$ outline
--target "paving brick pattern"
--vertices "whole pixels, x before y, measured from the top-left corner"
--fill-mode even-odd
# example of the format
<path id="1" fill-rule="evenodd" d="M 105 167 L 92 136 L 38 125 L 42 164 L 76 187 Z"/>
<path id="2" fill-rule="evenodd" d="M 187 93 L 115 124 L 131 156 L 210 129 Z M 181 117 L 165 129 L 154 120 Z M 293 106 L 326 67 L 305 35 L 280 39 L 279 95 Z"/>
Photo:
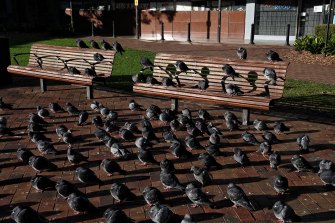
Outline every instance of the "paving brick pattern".
<path id="1" fill-rule="evenodd" d="M 177 215 L 192 214 L 197 222 L 277 222 L 270 207 L 279 199 L 291 205 L 304 222 L 335 222 L 335 190 L 324 186 L 316 173 L 295 173 L 289 159 L 299 150 L 295 139 L 302 134 L 309 134 L 312 144 L 312 151 L 303 156 L 316 167 L 321 159 L 329 159 L 335 162 L 335 128 L 333 120 L 307 120 L 297 115 L 276 112 L 252 113 L 251 119 L 265 119 L 271 127 L 274 121 L 282 121 L 292 128 L 290 132 L 279 136 L 281 143 L 273 145 L 273 149 L 281 154 L 283 162 L 277 171 L 271 169 L 266 159 L 260 154 L 255 152 L 257 147 L 244 144 L 241 137 L 241 131 L 250 130 L 261 141 L 261 132 L 257 132 L 251 125 L 232 132 L 227 131 L 222 114 L 228 108 L 218 107 L 208 104 L 199 104 L 187 101 L 181 101 L 180 108 L 188 107 L 195 115 L 200 108 L 206 108 L 214 118 L 213 123 L 224 132 L 221 142 L 221 150 L 226 155 L 216 159 L 223 165 L 223 169 L 211 171 L 215 184 L 202 188 L 217 205 L 218 209 L 202 208 L 192 208 L 191 203 L 183 193 L 175 190 L 165 191 L 159 180 L 159 167 L 154 165 L 141 166 L 135 155 L 129 161 L 117 161 L 130 174 L 107 176 L 99 167 L 100 161 L 105 158 L 114 158 L 107 147 L 97 141 L 94 135 L 95 127 L 90 123 L 82 127 L 76 125 L 77 117 L 72 117 L 67 113 L 58 113 L 48 119 L 47 134 L 61 154 L 55 156 L 47 155 L 45 156 L 58 166 L 58 170 L 39 173 L 57 181 L 65 179 L 76 184 L 81 191 L 87 194 L 90 201 L 102 212 L 109 207 L 122 208 L 126 214 L 139 222 L 150 222 L 148 215 L 149 208 L 143 200 L 142 191 L 146 186 L 154 186 L 161 190 L 168 201 L 169 208 Z M 9 217 L 11 208 L 18 204 L 27 204 L 47 218 L 56 222 L 103 222 L 102 215 L 81 214 L 77 215 L 68 207 L 67 202 L 57 195 L 55 190 L 40 192 L 31 187 L 30 178 L 37 174 L 32 168 L 19 161 L 16 156 L 17 147 L 26 147 L 36 155 L 40 155 L 34 143 L 30 142 L 27 135 L 28 113 L 35 112 L 37 104 L 46 107 L 51 102 L 57 102 L 63 106 L 69 101 L 80 109 L 89 111 L 90 115 L 89 122 L 95 114 L 89 107 L 91 101 L 85 99 L 85 91 L 82 87 L 62 84 L 50 86 L 48 92 L 40 93 L 38 86 L 24 86 L 25 80 L 32 80 L 24 77 L 22 86 L 16 86 L 0 90 L 0 96 L 14 105 L 14 110 L 0 111 L 0 115 L 8 118 L 8 126 L 15 132 L 17 137 L 5 136 L 0 139 L 0 222 L 13 222 Z M 123 93 L 95 90 L 96 100 L 119 113 L 119 123 L 122 124 L 126 121 L 138 122 L 144 114 L 144 111 L 132 112 L 128 109 L 128 101 L 133 99 L 146 108 L 152 104 L 165 108 L 169 107 L 169 101 L 165 99 L 152 98 Z M 158 121 L 152 121 L 158 135 L 161 139 L 151 150 L 158 161 L 167 158 L 174 161 L 177 172 L 177 176 L 182 183 L 194 182 L 194 178 L 190 171 L 192 165 L 202 166 L 196 156 L 204 151 L 192 150 L 193 157 L 189 159 L 176 159 L 169 150 L 169 144 L 163 142 L 161 135 L 164 125 Z M 55 132 L 55 126 L 63 123 L 71 129 L 78 142 L 74 147 L 89 157 L 89 162 L 73 166 L 67 161 L 66 154 L 67 145 L 59 141 Z M 226 187 L 232 181 L 243 188 L 257 210 L 251 213 L 243 208 L 234 208 L 226 196 Z M 126 184 L 138 197 L 137 201 L 117 204 L 110 194 L 109 189 L 113 182 L 120 182 Z M 74 171 L 77 166 L 85 166 L 91 168 L 104 182 L 104 186 L 89 185 L 85 186 L 74 178 Z M 282 196 L 277 196 L 272 186 L 273 179 L 278 173 L 289 178 L 290 191 Z M 247 152 L 252 164 L 244 168 L 239 167 L 234 161 L 232 155 L 232 147 L 238 147 Z M 123 142 L 127 149 L 134 153 L 138 151 L 133 142 Z M 202 146 L 208 144 L 208 136 L 200 138 Z M 178 131 L 177 136 L 182 139 L 186 136 L 185 132 Z M 229 109 L 240 117 L 241 111 Z M 117 134 L 111 134 L 115 137 L 119 138 Z"/>

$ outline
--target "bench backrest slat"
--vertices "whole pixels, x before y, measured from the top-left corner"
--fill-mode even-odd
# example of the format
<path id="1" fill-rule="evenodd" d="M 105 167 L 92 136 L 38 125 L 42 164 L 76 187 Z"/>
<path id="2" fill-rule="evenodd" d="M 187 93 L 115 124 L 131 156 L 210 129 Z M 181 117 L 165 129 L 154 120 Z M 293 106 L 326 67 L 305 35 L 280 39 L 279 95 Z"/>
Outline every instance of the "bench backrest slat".
<path id="1" fill-rule="evenodd" d="M 41 44 L 33 44 L 30 53 L 34 53 L 38 56 L 51 56 L 49 57 L 42 58 L 42 68 L 44 69 L 61 70 L 64 66 L 62 61 L 58 60 L 56 56 L 58 56 L 64 60 L 73 59 L 78 59 L 80 60 L 69 61 L 67 66 L 74 66 L 83 73 L 86 68 L 90 68 L 90 65 L 82 59 L 85 59 L 90 62 L 94 63 L 93 55 L 96 53 L 103 55 L 106 61 L 112 61 L 95 65 L 97 75 L 103 77 L 107 77 L 111 75 L 115 53 L 115 51 L 108 51 L 96 49 L 81 49 L 76 47 L 56 46 Z M 38 65 L 36 59 L 35 55 L 30 55 L 28 66 L 36 67 Z"/>

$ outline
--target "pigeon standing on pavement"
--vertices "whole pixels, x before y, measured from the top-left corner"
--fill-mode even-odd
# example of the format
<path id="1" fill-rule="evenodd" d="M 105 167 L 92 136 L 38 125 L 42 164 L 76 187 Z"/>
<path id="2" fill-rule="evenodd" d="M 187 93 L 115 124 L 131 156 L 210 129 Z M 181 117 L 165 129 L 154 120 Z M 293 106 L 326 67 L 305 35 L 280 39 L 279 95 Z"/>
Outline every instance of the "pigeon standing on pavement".
<path id="1" fill-rule="evenodd" d="M 129 158 L 131 154 L 123 145 L 124 144 L 118 143 L 113 143 L 110 148 L 110 150 L 113 156 L 120 158 L 125 160 Z"/>
<path id="2" fill-rule="evenodd" d="M 198 157 L 198 158 L 202 163 L 205 167 L 207 169 L 211 169 L 213 167 L 217 169 L 223 168 L 222 167 L 222 165 L 216 161 L 216 159 L 214 157 L 207 153 L 201 153 Z"/>
<path id="3" fill-rule="evenodd" d="M 256 119 L 253 121 L 254 128 L 259 131 L 269 130 L 267 129 L 269 129 L 265 121 Z"/>
<path id="4" fill-rule="evenodd" d="M 295 222 L 300 221 L 300 218 L 294 211 L 290 206 L 281 201 L 277 201 L 272 207 L 275 217 L 282 222 Z"/>
<path id="5" fill-rule="evenodd" d="M 44 108 L 40 107 L 42 106 L 37 106 L 37 113 L 40 117 L 44 119 L 45 118 L 49 117 L 50 114 L 48 110 Z"/>
<path id="6" fill-rule="evenodd" d="M 119 183 L 113 183 L 111 186 L 110 192 L 112 196 L 117 202 L 128 201 L 133 201 L 136 199 L 136 195 L 135 194 L 131 192 L 129 188 L 123 184 Z"/>
<path id="7" fill-rule="evenodd" d="M 54 148 L 53 144 L 48 141 L 43 140 L 39 140 L 37 143 L 37 149 L 43 154 L 54 154 L 54 155 L 58 154 L 58 151 Z"/>
<path id="8" fill-rule="evenodd" d="M 29 206 L 19 205 L 14 207 L 11 213 L 11 218 L 17 223 L 28 223 L 32 222 L 33 219 L 34 223 L 43 223 L 50 222 L 42 216 L 36 211 L 30 207 Z"/>
<path id="9" fill-rule="evenodd" d="M 320 173 L 319 171 L 319 176 L 321 181 L 326 185 L 330 185 L 335 186 L 335 171 L 334 171 L 330 169 L 329 170 L 325 169 L 323 171 L 322 169 Z"/>
<path id="10" fill-rule="evenodd" d="M 186 159 L 192 157 L 192 153 L 188 151 L 182 142 L 178 141 L 173 141 L 170 147 L 171 151 L 172 149 L 172 153 L 175 157 L 179 158 L 183 158 Z"/>
<path id="11" fill-rule="evenodd" d="M 238 47 L 237 54 L 238 58 L 242 60 L 248 59 L 247 58 L 247 50 L 245 48 L 241 47 L 239 49 Z"/>
<path id="12" fill-rule="evenodd" d="M 89 115 L 87 111 L 82 111 L 79 113 L 79 117 L 77 125 L 79 126 L 83 126 L 84 124 L 88 119 Z"/>
<path id="13" fill-rule="evenodd" d="M 284 123 L 280 122 L 275 122 L 274 126 L 273 127 L 274 130 L 276 134 L 280 134 L 287 131 L 290 131 L 290 128 L 285 125 Z"/>
<path id="14" fill-rule="evenodd" d="M 69 195 L 73 193 L 80 194 L 80 192 L 73 184 L 68 181 L 62 179 L 56 183 L 55 187 L 58 193 L 62 198 L 66 199 Z"/>
<path id="15" fill-rule="evenodd" d="M 64 110 L 58 103 L 54 102 L 53 103 L 49 103 L 49 108 L 51 112 L 56 113 L 64 111 Z"/>
<path id="16" fill-rule="evenodd" d="M 233 208 L 234 207 L 236 207 L 240 206 L 245 208 L 249 210 L 249 211 L 253 211 L 255 210 L 253 206 L 244 192 L 241 188 L 233 183 L 230 183 L 227 187 L 227 196 L 234 204 Z"/>
<path id="17" fill-rule="evenodd" d="M 87 159 L 89 158 L 83 155 L 79 152 L 71 148 L 68 148 L 67 151 L 67 158 L 69 162 L 73 164 L 77 164 L 81 162 L 89 160 Z"/>
<path id="18" fill-rule="evenodd" d="M 297 139 L 297 142 L 300 150 L 303 151 L 304 151 L 308 152 L 309 150 L 310 139 L 308 135 L 301 135 L 303 136 L 299 136 Z"/>
<path id="19" fill-rule="evenodd" d="M 235 77 L 239 77 L 239 75 L 235 70 L 233 67 L 228 64 L 225 64 L 222 68 L 222 69 L 227 76 L 233 78 L 231 79 L 235 80 Z"/>
<path id="20" fill-rule="evenodd" d="M 79 114 L 79 110 L 73 105 L 69 102 L 66 103 L 66 108 L 69 114 L 72 115 L 77 115 Z"/>
<path id="21" fill-rule="evenodd" d="M 132 111 L 139 111 L 143 110 L 142 106 L 136 102 L 134 101 L 136 100 L 131 100 L 128 105 L 129 109 Z"/>
<path id="22" fill-rule="evenodd" d="M 106 223 L 134 223 L 135 221 L 127 216 L 121 209 L 115 209 L 109 208 L 107 209 L 106 209 L 103 215 L 103 216 L 106 221 Z"/>
<path id="23" fill-rule="evenodd" d="M 158 165 L 161 163 L 156 160 L 155 159 L 153 155 L 150 150 L 139 149 L 139 151 L 137 155 L 137 156 L 139 160 L 142 164 L 142 165 L 153 164 Z"/>
<path id="24" fill-rule="evenodd" d="M 28 162 L 31 167 L 38 172 L 42 172 L 43 170 L 47 170 L 52 171 L 57 169 L 57 166 L 49 161 L 47 158 L 40 156 L 32 156 L 29 158 L 29 162 Z"/>
<path id="25" fill-rule="evenodd" d="M 205 206 L 209 206 L 210 208 L 214 208 L 215 206 L 209 199 L 207 195 L 199 188 L 196 187 L 193 183 L 189 183 L 186 187 L 185 192 L 187 196 L 192 202 L 192 207 Z"/>
<path id="26" fill-rule="evenodd" d="M 266 58 L 270 61 L 274 62 L 275 61 L 282 61 L 282 60 L 277 52 L 273 51 L 274 50 L 269 50 L 266 54 Z"/>
<path id="27" fill-rule="evenodd" d="M 112 47 L 118 54 L 119 52 L 121 56 L 122 54 L 122 53 L 126 52 L 125 51 L 122 46 L 119 42 L 116 41 L 112 43 Z"/>
<path id="28" fill-rule="evenodd" d="M 80 195 L 76 193 L 73 193 L 68 196 L 67 201 L 69 206 L 75 213 L 76 214 L 86 212 L 90 213 L 94 213 L 98 212 L 98 210 L 88 199 L 88 198 L 83 195 Z"/>
<path id="29" fill-rule="evenodd" d="M 243 140 L 247 143 L 253 145 L 257 145 L 261 144 L 259 142 L 254 135 L 246 131 L 241 134 Z"/>
<path id="30" fill-rule="evenodd" d="M 78 167 L 75 171 L 75 175 L 80 182 L 87 184 L 92 183 L 102 185 L 103 183 L 96 175 L 91 169 L 84 167 Z"/>
<path id="31" fill-rule="evenodd" d="M 31 178 L 31 183 L 33 188 L 34 187 L 37 191 L 42 192 L 48 189 L 55 189 L 56 182 L 53 181 L 48 178 L 49 177 L 43 176 L 35 176 Z"/>
<path id="32" fill-rule="evenodd" d="M 172 161 L 167 159 L 163 159 L 160 163 L 160 167 L 162 171 L 164 171 L 168 173 L 172 173 L 176 171 L 176 170 Z"/>
<path id="33" fill-rule="evenodd" d="M 155 223 L 170 223 L 174 216 L 174 213 L 165 205 L 159 204 L 155 204 L 149 211 L 149 216 L 151 220 Z"/>
<path id="34" fill-rule="evenodd" d="M 149 60 L 150 59 L 146 57 L 142 57 L 140 61 L 141 66 L 142 64 L 142 68 L 141 70 L 142 72 L 147 69 L 151 69 L 149 70 L 153 71 L 153 67 L 154 67 L 153 63 Z"/>
<path id="35" fill-rule="evenodd" d="M 259 150 L 258 148 L 257 152 L 261 152 L 264 157 L 265 157 L 271 154 L 272 152 L 272 148 L 271 144 L 267 141 L 262 142 L 259 146 Z"/>
<path id="36" fill-rule="evenodd" d="M 288 179 L 286 177 L 279 175 L 275 177 L 274 181 L 273 186 L 277 193 L 278 194 L 283 195 L 288 189 Z"/>
<path id="37" fill-rule="evenodd" d="M 246 153 L 239 148 L 235 147 L 236 148 L 233 148 L 234 155 L 233 156 L 234 160 L 243 167 L 247 165 L 249 165 L 250 162 L 248 157 Z"/>
<path id="38" fill-rule="evenodd" d="M 207 171 L 209 170 L 199 167 L 193 166 L 191 167 L 191 171 L 193 174 L 194 178 L 204 186 L 208 185 L 212 183 L 212 179 L 211 174 Z"/>
<path id="39" fill-rule="evenodd" d="M 193 218 L 190 214 L 185 214 L 183 220 L 182 219 L 181 223 L 195 223 L 195 222 Z"/>
<path id="40" fill-rule="evenodd" d="M 161 192 L 157 188 L 153 187 L 145 187 L 142 193 L 145 200 L 148 205 L 151 206 L 158 204 L 161 204 L 166 202 Z"/>
<path id="41" fill-rule="evenodd" d="M 124 170 L 123 170 L 117 162 L 113 160 L 107 158 L 102 160 L 100 165 L 102 169 L 106 172 L 108 176 L 111 176 L 116 172 L 124 175 L 128 172 Z"/>
<path id="42" fill-rule="evenodd" d="M 313 168 L 308 162 L 305 158 L 299 155 L 294 155 L 291 159 L 291 161 L 292 165 L 296 168 L 297 172 L 308 171 L 313 171 Z"/>
<path id="43" fill-rule="evenodd" d="M 279 153 L 275 152 L 274 152 L 269 155 L 269 159 L 270 167 L 273 169 L 277 170 L 277 169 L 281 162 L 281 157 Z"/>
<path id="44" fill-rule="evenodd" d="M 178 179 L 173 173 L 169 172 L 165 171 L 167 170 L 162 170 L 160 174 L 160 180 L 165 189 L 177 189 L 183 191 L 185 190 L 185 186 L 184 186 L 180 183 Z"/>
<path id="45" fill-rule="evenodd" d="M 23 162 L 28 164 L 30 156 L 31 157 L 35 155 L 29 150 L 25 148 L 18 148 L 17 152 L 17 156 L 19 160 L 23 161 Z"/>
<path id="46" fill-rule="evenodd" d="M 332 161 L 328 160 L 321 160 L 319 163 L 319 173 L 323 171 L 324 170 L 330 170 L 335 171 L 335 165 Z"/>

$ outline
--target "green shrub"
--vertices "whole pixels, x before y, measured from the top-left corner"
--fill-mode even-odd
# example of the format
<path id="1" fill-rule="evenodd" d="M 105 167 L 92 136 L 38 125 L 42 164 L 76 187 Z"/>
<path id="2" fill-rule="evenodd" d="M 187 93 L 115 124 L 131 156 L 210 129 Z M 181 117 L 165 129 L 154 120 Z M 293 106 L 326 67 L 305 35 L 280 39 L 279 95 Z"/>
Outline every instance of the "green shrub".
<path id="1" fill-rule="evenodd" d="M 313 54 L 320 54 L 322 51 L 324 47 L 324 38 L 320 37 L 316 37 L 305 35 L 307 36 L 297 39 L 296 40 L 294 44 L 295 50 L 300 51 L 305 50 L 310 52 Z"/>
<path id="2" fill-rule="evenodd" d="M 329 39 L 327 43 L 327 47 L 324 49 L 324 53 L 325 52 L 329 55 L 335 55 L 335 36 L 331 36 L 333 37 Z"/>
<path id="3" fill-rule="evenodd" d="M 326 24 L 323 24 L 315 26 L 315 36 L 317 37 L 326 38 L 326 34 L 327 26 Z M 335 36 L 335 24 L 330 24 L 329 33 L 329 37 Z"/>

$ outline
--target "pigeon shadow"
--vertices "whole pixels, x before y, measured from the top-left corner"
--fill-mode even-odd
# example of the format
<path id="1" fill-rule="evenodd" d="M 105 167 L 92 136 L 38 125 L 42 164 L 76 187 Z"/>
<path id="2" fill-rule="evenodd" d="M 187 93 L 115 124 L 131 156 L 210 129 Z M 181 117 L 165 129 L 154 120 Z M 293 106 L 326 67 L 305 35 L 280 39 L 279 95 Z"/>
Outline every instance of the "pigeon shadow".
<path id="1" fill-rule="evenodd" d="M 213 179 L 213 185 L 226 185 L 230 183 L 239 184 L 244 184 L 248 183 L 257 182 L 264 180 L 266 178 L 256 177 L 248 177 L 244 178 L 240 178 L 226 179 Z"/>
<path id="2" fill-rule="evenodd" d="M 30 182 L 31 178 L 32 177 L 21 177 L 19 178 L 6 179 L 1 181 L 0 182 L 0 186 L 6 186 L 16 184 L 27 182 Z"/>
<path id="3" fill-rule="evenodd" d="M 127 175 L 133 175 L 142 174 L 154 172 L 160 171 L 160 168 L 158 167 L 154 168 L 150 168 L 140 169 L 129 171 L 128 170 Z"/>
<path id="4" fill-rule="evenodd" d="M 224 214 L 212 212 L 203 213 L 193 214 L 192 215 L 192 216 L 196 222 L 204 221 L 205 222 L 209 220 L 213 221 L 215 219 L 221 218 L 225 215 Z M 225 220 L 221 219 L 221 221 L 218 220 L 218 222 L 223 222 Z"/>
<path id="5" fill-rule="evenodd" d="M 138 181 L 146 180 L 150 178 L 149 176 L 129 176 L 127 177 L 114 179 L 110 179 L 106 181 L 104 181 L 104 185 L 109 185 L 115 183 L 125 183 L 129 182 Z"/>
<path id="6" fill-rule="evenodd" d="M 326 212 L 322 212 L 310 214 L 302 216 L 301 217 L 301 222 L 321 222 L 330 221 L 334 221 L 335 217 L 335 211 L 328 211 Z"/>
<path id="7" fill-rule="evenodd" d="M 10 216 L 11 211 L 15 208 L 14 207 L 18 205 L 31 206 L 38 204 L 38 202 L 19 202 L 21 203 L 17 203 L 8 205 L 0 206 L 0 218 L 1 218 L 5 217 Z M 1 223 L 3 222 L 2 220 Z M 14 221 L 9 221 L 12 222 Z"/>

